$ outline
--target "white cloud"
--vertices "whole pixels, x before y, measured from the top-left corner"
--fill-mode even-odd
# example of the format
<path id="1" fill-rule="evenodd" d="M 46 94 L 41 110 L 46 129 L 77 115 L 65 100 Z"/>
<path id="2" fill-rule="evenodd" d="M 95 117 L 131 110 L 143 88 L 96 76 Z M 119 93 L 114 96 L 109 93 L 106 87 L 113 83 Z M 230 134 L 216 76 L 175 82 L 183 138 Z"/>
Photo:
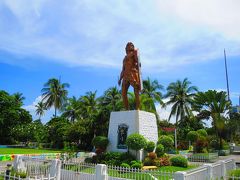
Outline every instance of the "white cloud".
<path id="1" fill-rule="evenodd" d="M 124 54 L 124 49 L 126 42 L 133 41 L 140 50 L 143 67 L 145 72 L 160 71 L 166 71 L 184 66 L 190 63 L 194 63 L 212 60 L 222 56 L 223 47 L 228 50 L 228 56 L 240 55 L 240 27 L 237 23 L 240 17 L 239 4 L 238 0 L 225 1 L 221 0 L 203 1 L 195 0 L 189 1 L 185 0 L 163 1 L 165 0 L 153 1 L 98 1 L 82 1 L 72 0 L 68 1 L 24 0 L 20 1 L 16 0 L 5 0 L 0 5 L 0 25 L 0 49 L 14 54 L 20 57 L 15 63 L 17 64 L 25 57 L 31 57 L 41 56 L 38 60 L 45 59 L 70 66 L 84 66 L 99 67 L 120 68 Z M 32 62 L 35 59 L 30 58 Z"/>
<path id="2" fill-rule="evenodd" d="M 30 112 L 31 116 L 32 114 L 33 120 L 39 119 L 39 116 L 36 115 L 36 106 L 38 103 L 39 102 L 42 100 L 42 96 L 38 96 L 32 103 L 28 105 L 24 105 L 23 108 Z M 45 114 L 41 117 L 41 121 L 44 123 L 45 123 L 50 120 L 50 119 L 53 115 L 54 113 L 54 109 L 52 108 L 48 109 L 50 110 L 45 111 Z"/>
<path id="3" fill-rule="evenodd" d="M 167 107 L 162 107 L 162 106 L 158 104 L 156 107 L 158 113 L 161 120 L 168 120 L 171 110 L 172 106 L 171 105 L 165 106 Z M 173 116 L 172 116 L 170 120 L 170 122 L 174 124 L 175 122 L 176 124 L 176 120 L 175 118 L 177 117 Z M 165 103 L 170 100 L 168 99 L 170 98 L 165 98 L 164 100 L 163 98 L 163 102 Z"/>

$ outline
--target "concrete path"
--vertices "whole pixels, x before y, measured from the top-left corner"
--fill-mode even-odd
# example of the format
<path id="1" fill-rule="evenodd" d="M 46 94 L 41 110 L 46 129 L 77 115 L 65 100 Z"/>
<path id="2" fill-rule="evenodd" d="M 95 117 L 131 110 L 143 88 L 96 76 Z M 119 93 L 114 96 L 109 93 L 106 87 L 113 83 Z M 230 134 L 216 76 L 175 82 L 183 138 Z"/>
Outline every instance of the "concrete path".
<path id="1" fill-rule="evenodd" d="M 228 156 L 219 156 L 219 160 L 229 159 L 233 159 L 236 161 L 234 162 L 240 163 L 240 155 L 234 155 L 232 154 Z"/>

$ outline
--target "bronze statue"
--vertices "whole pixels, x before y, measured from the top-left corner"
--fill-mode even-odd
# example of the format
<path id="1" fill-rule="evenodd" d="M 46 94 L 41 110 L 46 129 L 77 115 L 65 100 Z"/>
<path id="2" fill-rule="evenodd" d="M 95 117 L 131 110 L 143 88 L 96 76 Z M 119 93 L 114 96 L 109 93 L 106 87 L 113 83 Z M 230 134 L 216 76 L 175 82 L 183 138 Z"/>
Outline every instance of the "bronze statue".
<path id="1" fill-rule="evenodd" d="M 129 110 L 129 106 L 127 94 L 128 89 L 130 85 L 134 88 L 134 92 L 136 101 L 136 110 L 139 110 L 140 101 L 140 97 L 139 94 L 141 90 L 142 86 L 141 78 L 140 73 L 140 66 L 141 66 L 139 61 L 137 51 L 134 47 L 134 45 L 132 42 L 128 42 L 125 49 L 126 51 L 126 56 L 124 57 L 122 70 L 120 76 L 118 83 L 120 85 L 122 80 L 122 95 L 124 106 L 126 110 Z"/>

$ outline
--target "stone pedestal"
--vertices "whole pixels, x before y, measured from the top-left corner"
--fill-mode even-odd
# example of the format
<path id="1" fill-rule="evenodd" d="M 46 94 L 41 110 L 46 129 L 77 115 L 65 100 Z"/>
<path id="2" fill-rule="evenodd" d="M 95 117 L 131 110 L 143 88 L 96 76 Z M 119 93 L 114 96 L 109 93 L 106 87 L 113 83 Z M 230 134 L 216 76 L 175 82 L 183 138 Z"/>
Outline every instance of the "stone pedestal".
<path id="1" fill-rule="evenodd" d="M 127 152 L 128 150 L 125 144 L 126 137 L 134 133 L 138 133 L 142 135 L 148 140 L 157 143 L 158 138 L 158 134 L 156 118 L 155 114 L 143 111 L 135 110 L 131 111 L 125 111 L 113 112 L 111 113 L 109 126 L 108 135 L 109 142 L 108 151 L 119 152 Z M 141 156 L 140 153 L 139 156 Z"/>

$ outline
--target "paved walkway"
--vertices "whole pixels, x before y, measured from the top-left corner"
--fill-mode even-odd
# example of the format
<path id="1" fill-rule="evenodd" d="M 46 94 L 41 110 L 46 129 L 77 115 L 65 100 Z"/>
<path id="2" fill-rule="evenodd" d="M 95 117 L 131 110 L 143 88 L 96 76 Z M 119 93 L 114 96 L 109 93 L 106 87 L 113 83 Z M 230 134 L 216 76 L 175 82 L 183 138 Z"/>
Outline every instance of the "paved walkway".
<path id="1" fill-rule="evenodd" d="M 229 159 L 233 159 L 236 161 L 234 162 L 240 163 L 240 155 L 234 155 L 232 154 L 228 156 L 219 156 L 219 160 Z"/>

